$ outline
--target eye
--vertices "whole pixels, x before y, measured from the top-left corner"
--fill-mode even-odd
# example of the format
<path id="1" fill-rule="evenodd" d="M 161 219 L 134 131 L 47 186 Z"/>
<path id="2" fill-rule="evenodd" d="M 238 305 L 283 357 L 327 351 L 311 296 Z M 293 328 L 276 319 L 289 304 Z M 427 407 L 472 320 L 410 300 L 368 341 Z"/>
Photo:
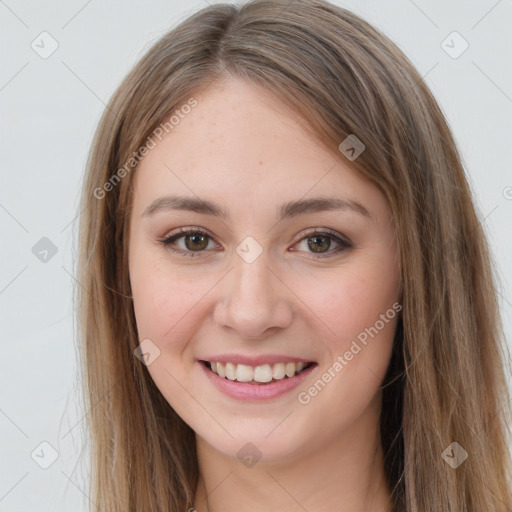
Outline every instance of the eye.
<path id="1" fill-rule="evenodd" d="M 205 231 L 199 228 L 190 228 L 188 229 L 180 228 L 178 233 L 168 236 L 160 241 L 165 248 L 182 255 L 192 257 L 200 255 L 209 249 L 215 249 L 217 246 L 212 237 Z M 305 244 L 305 252 L 312 254 L 317 258 L 330 257 L 354 246 L 352 244 L 333 231 L 315 229 L 302 237 L 296 245 Z M 333 243 L 336 247 L 332 249 Z M 295 251 L 298 249 L 291 249 Z"/>
<path id="2" fill-rule="evenodd" d="M 172 251 L 192 257 L 197 255 L 193 253 L 200 253 L 207 249 L 212 249 L 211 243 L 215 247 L 215 243 L 210 235 L 203 230 L 198 228 L 190 229 L 186 229 L 180 228 L 179 233 L 167 237 L 161 241 L 163 246 Z"/>
<path id="3" fill-rule="evenodd" d="M 309 252 L 320 258 L 333 256 L 345 250 L 354 247 L 349 241 L 342 238 L 336 233 L 329 230 L 324 230 L 324 231 L 315 229 L 313 232 L 306 233 L 306 235 L 299 241 L 298 245 L 304 244 L 306 252 Z M 330 250 L 333 244 L 333 243 L 338 246 L 334 249 Z"/>

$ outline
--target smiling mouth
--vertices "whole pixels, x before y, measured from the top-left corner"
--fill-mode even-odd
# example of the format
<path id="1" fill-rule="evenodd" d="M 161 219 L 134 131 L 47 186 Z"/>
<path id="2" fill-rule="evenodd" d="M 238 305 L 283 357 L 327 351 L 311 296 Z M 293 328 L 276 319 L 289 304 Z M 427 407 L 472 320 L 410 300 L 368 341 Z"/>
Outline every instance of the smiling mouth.
<path id="1" fill-rule="evenodd" d="M 295 377 L 307 369 L 317 364 L 316 362 L 303 363 L 287 362 L 272 364 L 274 365 L 267 364 L 256 366 L 252 366 L 240 364 L 205 361 L 201 361 L 210 371 L 220 377 L 225 379 L 242 383 L 257 385 L 264 385 Z"/>

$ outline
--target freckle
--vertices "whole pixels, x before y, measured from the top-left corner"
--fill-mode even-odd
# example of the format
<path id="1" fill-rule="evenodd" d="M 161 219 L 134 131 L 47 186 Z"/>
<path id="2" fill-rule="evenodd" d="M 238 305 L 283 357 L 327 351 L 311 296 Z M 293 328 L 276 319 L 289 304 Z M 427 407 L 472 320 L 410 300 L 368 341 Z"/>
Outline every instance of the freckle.
<path id="1" fill-rule="evenodd" d="M 261 161 L 260 160 L 259 165 L 263 165 L 263 162 Z"/>

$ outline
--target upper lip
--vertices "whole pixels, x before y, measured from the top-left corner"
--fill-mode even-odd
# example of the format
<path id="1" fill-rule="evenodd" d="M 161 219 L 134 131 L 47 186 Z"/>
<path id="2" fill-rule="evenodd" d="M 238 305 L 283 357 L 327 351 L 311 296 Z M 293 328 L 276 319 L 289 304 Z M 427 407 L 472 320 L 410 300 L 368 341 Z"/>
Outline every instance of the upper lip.
<path id="1" fill-rule="evenodd" d="M 240 354 L 218 354 L 199 359 L 200 361 L 219 362 L 224 363 L 243 364 L 249 366 L 258 366 L 266 364 L 274 365 L 273 364 L 290 362 L 299 363 L 299 362 L 306 363 L 314 362 L 313 360 L 290 356 L 289 355 L 269 354 L 264 354 L 256 356 L 252 356 Z"/>

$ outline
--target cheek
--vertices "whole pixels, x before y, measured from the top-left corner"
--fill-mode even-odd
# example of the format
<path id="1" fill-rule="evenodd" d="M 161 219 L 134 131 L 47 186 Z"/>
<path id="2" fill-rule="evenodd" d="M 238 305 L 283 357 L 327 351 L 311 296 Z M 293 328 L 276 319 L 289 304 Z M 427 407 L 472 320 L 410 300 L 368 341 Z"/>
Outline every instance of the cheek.
<path id="1" fill-rule="evenodd" d="M 349 269 L 342 269 L 323 278 L 316 278 L 313 283 L 307 280 L 303 281 L 304 287 L 299 293 L 301 297 L 306 297 L 305 302 L 311 313 L 316 319 L 316 323 L 323 323 L 322 331 L 330 340 L 331 350 L 341 350 L 362 332 L 374 325 L 376 321 L 392 307 L 398 297 L 398 284 L 395 269 L 386 267 L 366 264 Z"/>
<path id="2" fill-rule="evenodd" d="M 171 274 L 165 271 L 165 263 L 161 258 L 155 257 L 154 251 L 142 249 L 132 249 L 130 256 L 130 278 L 137 328 L 140 339 L 148 338 L 154 340 L 160 347 L 180 338 L 178 334 L 185 320 L 189 320 L 189 315 L 193 312 L 194 306 L 198 301 L 199 286 L 177 273 Z"/>
<path id="3" fill-rule="evenodd" d="M 139 275 L 134 280 L 133 294 L 134 308 L 139 338 L 149 338 L 153 340 L 162 348 L 174 345 L 183 337 L 183 327 L 190 322 L 194 312 L 194 306 L 198 300 L 194 293 L 189 293 L 187 283 L 182 283 L 179 277 L 170 278 L 156 271 L 154 274 Z"/>
<path id="4" fill-rule="evenodd" d="M 309 387 L 300 389 L 298 399 L 311 418 L 322 418 L 322 427 L 327 435 L 335 436 L 341 424 L 347 426 L 362 414 L 376 396 L 386 373 L 392 349 L 398 313 L 401 308 L 396 302 L 397 296 L 396 282 L 390 282 L 372 272 L 363 272 L 361 268 L 359 272 L 344 272 L 336 281 L 335 285 L 326 283 L 323 292 L 317 287 L 308 296 L 308 305 L 315 314 L 315 331 L 321 335 L 321 342 L 329 354 L 319 369 L 316 380 L 310 383 Z"/>
<path id="5" fill-rule="evenodd" d="M 392 349 L 398 314 L 401 307 L 397 302 L 399 289 L 398 271 L 390 257 L 388 261 L 382 259 L 382 252 L 375 250 L 375 257 L 370 257 L 334 272 L 304 289 L 300 293 L 307 298 L 307 305 L 312 313 L 311 317 L 322 344 L 329 354 L 319 369 L 318 378 L 323 381 L 313 383 L 314 389 L 303 389 L 302 403 L 313 401 L 312 409 L 327 415 L 334 425 L 338 420 L 336 411 L 345 410 L 347 419 L 362 412 L 374 398 L 387 370 Z M 326 412 L 326 408 L 332 408 L 332 417 Z"/>

